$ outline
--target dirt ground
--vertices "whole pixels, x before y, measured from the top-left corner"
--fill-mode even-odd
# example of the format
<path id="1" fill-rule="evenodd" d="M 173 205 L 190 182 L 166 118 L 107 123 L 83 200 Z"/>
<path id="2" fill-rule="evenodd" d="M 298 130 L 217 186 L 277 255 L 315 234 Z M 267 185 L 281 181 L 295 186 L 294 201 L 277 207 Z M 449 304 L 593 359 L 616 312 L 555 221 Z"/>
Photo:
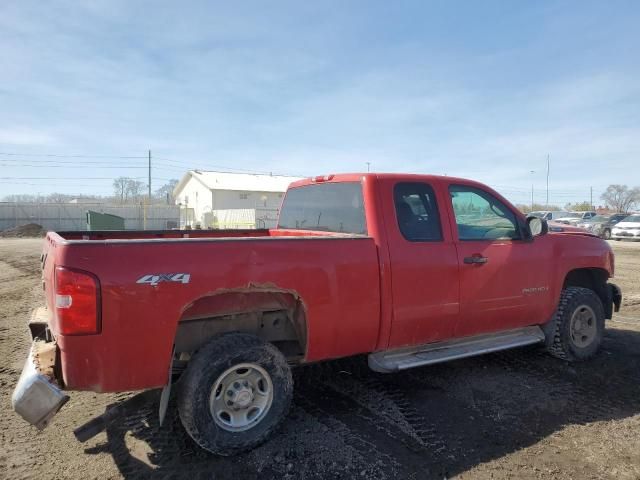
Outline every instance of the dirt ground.
<path id="1" fill-rule="evenodd" d="M 157 421 L 158 393 L 151 390 L 149 406 L 128 416 L 85 444 L 77 443 L 71 430 L 103 411 L 106 406 L 128 396 L 72 392 L 71 399 L 47 429 L 39 433 L 12 412 L 9 400 L 30 346 L 25 322 L 31 309 L 41 303 L 38 261 L 42 239 L 0 239 L 0 413 L 0 478 L 232 478 L 236 479 L 413 478 L 483 478 L 640 479 L 640 244 L 610 242 L 617 253 L 616 281 L 623 289 L 625 300 L 622 311 L 608 324 L 602 352 L 594 360 L 573 366 L 549 357 L 537 348 L 527 348 L 418 369 L 395 375 L 382 375 L 368 371 L 364 357 L 297 369 L 295 373 L 296 389 L 294 406 L 280 433 L 260 448 L 235 458 L 219 458 L 203 452 L 186 436 L 173 408 L 163 428 Z"/>

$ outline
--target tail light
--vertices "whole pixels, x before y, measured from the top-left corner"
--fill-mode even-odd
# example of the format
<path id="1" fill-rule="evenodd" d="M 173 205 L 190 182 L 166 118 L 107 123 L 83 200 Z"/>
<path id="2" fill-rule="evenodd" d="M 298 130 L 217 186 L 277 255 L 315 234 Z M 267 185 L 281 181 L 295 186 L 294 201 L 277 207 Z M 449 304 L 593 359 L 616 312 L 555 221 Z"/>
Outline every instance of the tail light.
<path id="1" fill-rule="evenodd" d="M 100 327 L 100 293 L 98 280 L 91 274 L 58 266 L 55 270 L 55 312 L 59 333 L 63 335 L 71 335 L 94 334 L 99 333 Z"/>

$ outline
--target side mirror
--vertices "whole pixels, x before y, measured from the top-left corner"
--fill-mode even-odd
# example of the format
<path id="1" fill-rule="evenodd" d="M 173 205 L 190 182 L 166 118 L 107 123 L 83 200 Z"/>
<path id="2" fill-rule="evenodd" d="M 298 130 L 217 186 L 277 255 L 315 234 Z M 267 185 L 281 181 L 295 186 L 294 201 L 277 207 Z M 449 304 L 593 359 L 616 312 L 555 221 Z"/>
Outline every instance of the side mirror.
<path id="1" fill-rule="evenodd" d="M 527 225 L 533 237 L 547 234 L 549 229 L 547 221 L 543 219 L 536 217 L 527 217 Z"/>

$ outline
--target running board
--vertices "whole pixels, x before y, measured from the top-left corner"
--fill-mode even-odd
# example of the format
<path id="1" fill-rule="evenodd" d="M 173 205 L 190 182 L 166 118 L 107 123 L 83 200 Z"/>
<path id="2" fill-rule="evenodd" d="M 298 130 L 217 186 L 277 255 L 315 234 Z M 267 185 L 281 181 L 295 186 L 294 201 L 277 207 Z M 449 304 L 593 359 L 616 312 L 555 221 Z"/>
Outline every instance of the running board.
<path id="1" fill-rule="evenodd" d="M 512 330 L 457 339 L 389 351 L 373 353 L 368 356 L 368 364 L 372 370 L 383 373 L 389 373 L 401 370 L 484 354 L 497 351 L 543 342 L 546 338 L 543 332 L 538 326 L 531 326 Z"/>

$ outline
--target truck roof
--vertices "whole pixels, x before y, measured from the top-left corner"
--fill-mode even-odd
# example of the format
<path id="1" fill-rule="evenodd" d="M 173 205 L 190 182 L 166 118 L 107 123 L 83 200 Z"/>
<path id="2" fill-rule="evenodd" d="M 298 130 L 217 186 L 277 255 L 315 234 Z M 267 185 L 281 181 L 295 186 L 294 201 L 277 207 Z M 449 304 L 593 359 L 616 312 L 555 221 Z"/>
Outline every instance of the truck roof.
<path id="1" fill-rule="evenodd" d="M 480 183 L 473 180 L 463 178 L 441 175 L 425 174 L 403 173 L 384 173 L 368 172 L 366 173 L 344 173 L 321 175 L 305 178 L 291 183 L 289 187 L 293 188 L 311 184 L 330 182 L 346 182 L 361 181 L 365 178 L 369 177 L 373 177 L 381 179 L 402 179 L 418 181 L 440 180 L 445 179 L 448 181 L 452 181 L 486 187 Z"/>

